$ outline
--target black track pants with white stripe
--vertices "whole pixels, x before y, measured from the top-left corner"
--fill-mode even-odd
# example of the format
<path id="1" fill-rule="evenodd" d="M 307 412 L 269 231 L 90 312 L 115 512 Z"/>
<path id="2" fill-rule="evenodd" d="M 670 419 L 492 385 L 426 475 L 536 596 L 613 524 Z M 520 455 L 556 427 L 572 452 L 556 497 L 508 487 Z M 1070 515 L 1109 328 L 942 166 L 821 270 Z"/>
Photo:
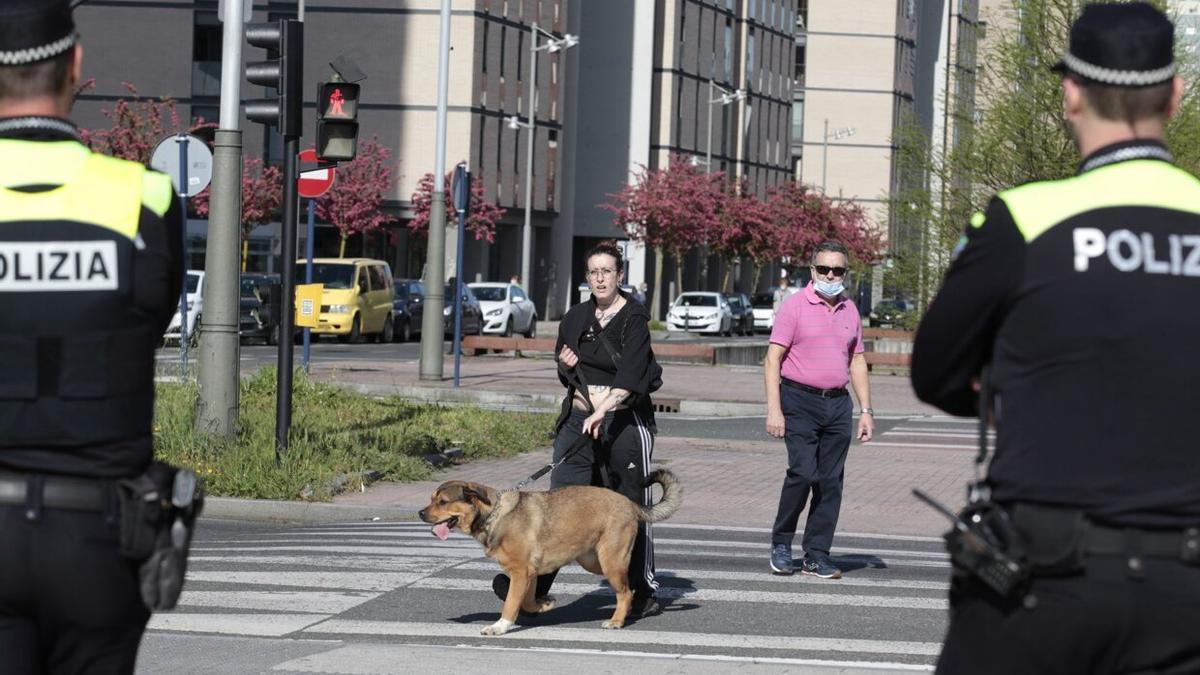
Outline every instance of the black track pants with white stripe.
<path id="1" fill-rule="evenodd" d="M 551 477 L 551 488 L 579 485 L 603 486 L 602 465 L 607 468 L 611 488 L 643 506 L 650 504 L 652 497 L 651 488 L 645 485 L 652 457 L 654 437 L 642 419 L 633 410 L 625 409 L 608 413 L 605 418 L 602 437 L 606 442 L 602 448 L 599 443 L 582 448 L 553 470 Z M 630 560 L 629 578 L 632 589 L 639 594 L 653 593 L 659 588 L 655 575 L 652 532 L 649 524 L 641 523 Z M 558 461 L 582 434 L 582 424 L 589 414 L 575 409 L 559 431 L 554 444 L 554 461 Z M 548 587 L 553 575 L 544 575 L 552 577 L 539 579 L 539 591 Z"/>

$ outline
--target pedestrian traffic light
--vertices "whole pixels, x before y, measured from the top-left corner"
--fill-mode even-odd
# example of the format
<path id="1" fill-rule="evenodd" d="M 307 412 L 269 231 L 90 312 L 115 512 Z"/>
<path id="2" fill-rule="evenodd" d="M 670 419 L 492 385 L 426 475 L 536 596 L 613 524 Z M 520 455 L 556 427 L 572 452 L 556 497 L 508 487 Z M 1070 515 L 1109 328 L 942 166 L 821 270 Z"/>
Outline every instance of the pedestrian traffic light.
<path id="1" fill-rule="evenodd" d="M 247 24 L 245 32 L 247 41 L 253 46 L 265 48 L 272 60 L 248 63 L 245 76 L 249 82 L 277 89 L 276 99 L 263 99 L 247 101 L 245 107 L 247 117 L 252 121 L 275 126 L 284 137 L 298 137 L 302 135 L 302 95 L 303 23 L 295 20 L 279 20 L 274 22 Z"/>
<path id="2" fill-rule="evenodd" d="M 316 142 L 316 153 L 319 160 L 326 161 L 348 161 L 355 159 L 357 148 L 358 123 L 357 119 L 360 84 L 341 81 L 330 81 L 318 83 Z"/>

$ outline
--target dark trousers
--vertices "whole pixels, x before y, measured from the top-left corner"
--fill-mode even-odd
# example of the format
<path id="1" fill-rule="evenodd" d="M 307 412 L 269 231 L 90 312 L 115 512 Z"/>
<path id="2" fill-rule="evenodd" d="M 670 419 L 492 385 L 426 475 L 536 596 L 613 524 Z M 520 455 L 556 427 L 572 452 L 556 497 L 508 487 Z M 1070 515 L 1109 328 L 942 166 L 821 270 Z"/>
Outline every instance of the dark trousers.
<path id="1" fill-rule="evenodd" d="M 807 556 L 818 558 L 828 557 L 840 511 L 845 463 L 851 439 L 852 402 L 849 396 L 828 398 L 784 385 L 781 389 L 781 402 L 785 420 L 785 442 L 788 454 L 788 468 L 782 488 L 772 535 L 772 544 L 792 544 L 800 514 L 811 497 L 802 544 Z"/>
<path id="2" fill-rule="evenodd" d="M 551 488 L 581 485 L 603 485 L 603 470 L 607 471 L 609 487 L 644 507 L 652 502 L 651 488 L 645 485 L 649 472 L 654 439 L 645 422 L 632 409 L 613 411 L 605 417 L 602 432 L 603 445 L 598 442 L 584 447 L 554 469 L 551 476 Z M 652 594 L 659 588 L 655 577 L 652 532 L 648 523 L 640 523 L 630 561 L 629 578 L 632 589 L 639 595 Z M 573 410 L 556 437 L 554 448 L 554 461 L 558 461 L 582 434 L 582 423 L 589 416 L 586 412 Z M 549 588 L 549 581 L 543 576 L 539 581 L 539 591 Z"/>
<path id="3" fill-rule="evenodd" d="M 149 614 L 139 598 L 136 563 L 120 555 L 116 519 L 103 513 L 44 508 L 35 520 L 27 519 L 25 506 L 0 506 L 0 675 L 77 673 L 114 674 L 133 672 L 138 648 Z"/>
<path id="4" fill-rule="evenodd" d="M 936 672 L 947 674 L 1090 674 L 1200 673 L 1200 568 L 1165 559 L 1145 559 L 1145 578 L 1129 579 L 1127 559 L 1114 556 L 1088 557 L 1085 572 L 1067 577 L 1038 577 L 1033 580 L 1030 593 L 1034 601 L 1002 600 L 973 581 L 956 579 L 951 591 L 951 620 Z"/>

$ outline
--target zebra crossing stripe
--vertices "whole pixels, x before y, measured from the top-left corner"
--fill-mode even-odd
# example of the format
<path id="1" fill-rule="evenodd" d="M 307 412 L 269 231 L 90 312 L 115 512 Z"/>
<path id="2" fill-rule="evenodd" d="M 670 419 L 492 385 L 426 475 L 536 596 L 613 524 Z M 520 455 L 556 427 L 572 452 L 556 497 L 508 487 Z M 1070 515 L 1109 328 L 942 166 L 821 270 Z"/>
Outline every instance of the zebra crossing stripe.
<path id="1" fill-rule="evenodd" d="M 442 558 L 425 559 L 421 558 L 380 556 L 364 557 L 329 555 L 248 555 L 244 556 L 232 555 L 201 555 L 191 554 L 188 560 L 190 565 L 213 563 L 232 563 L 248 565 L 294 565 L 310 567 L 324 567 L 394 572 L 433 573 L 454 564 L 453 560 Z"/>
<path id="2" fill-rule="evenodd" d="M 186 590 L 180 596 L 179 605 L 186 608 L 209 607 L 232 609 L 303 613 L 318 609 L 328 614 L 338 614 L 378 597 L 382 593 L 344 593 L 324 591 L 250 591 L 242 590 L 232 591 Z"/>
<path id="3" fill-rule="evenodd" d="M 948 602 L 943 598 L 884 596 L 835 593 L 800 593 L 744 590 L 700 589 L 661 586 L 658 592 L 659 597 L 666 599 L 686 598 L 690 600 L 706 601 L 845 606 L 931 610 L 944 611 L 948 609 Z M 428 589 L 454 591 L 490 591 L 490 581 L 481 579 L 441 578 L 428 577 L 412 583 L 408 589 Z M 556 583 L 554 588 L 557 593 L 564 595 L 613 595 L 609 587 L 599 587 L 595 584 L 571 583 Z"/>
<path id="4" fill-rule="evenodd" d="M 812 584 L 826 588 L 850 586 L 857 587 L 888 589 L 923 590 L 945 592 L 949 590 L 949 583 L 943 582 L 896 579 L 868 579 L 846 575 L 832 584 L 828 581 L 805 575 L 782 576 L 771 574 L 766 571 L 758 572 L 738 572 L 692 569 L 665 569 L 656 571 L 657 576 L 665 580 L 675 579 L 727 581 L 761 583 L 776 585 L 791 584 Z M 456 565 L 453 569 L 497 573 L 500 569 L 495 562 L 469 562 Z M 560 577 L 574 575 L 597 577 L 574 563 L 560 569 Z"/>
<path id="5" fill-rule="evenodd" d="M 520 627 L 498 639 L 510 642 L 541 641 L 634 645 L 773 650 L 927 656 L 936 656 L 940 650 L 940 643 L 839 638 L 828 638 L 656 631 L 632 629 L 622 631 L 616 639 L 612 632 L 599 628 L 592 629 L 539 626 L 535 627 Z M 304 633 L 444 638 L 461 639 L 471 638 L 482 639 L 478 631 L 486 624 L 428 623 L 330 619 L 304 628 Z"/>
<path id="6" fill-rule="evenodd" d="M 405 586 L 424 578 L 426 575 L 415 573 L 378 572 L 374 573 L 354 572 L 312 571 L 276 571 L 262 572 L 195 570 L 187 574 L 187 580 L 198 582 L 203 581 L 220 583 L 304 587 L 334 588 L 369 591 L 386 591 Z"/>
<path id="7" fill-rule="evenodd" d="M 320 544 L 306 545 L 279 544 L 263 546 L 193 546 L 194 555 L 241 552 L 274 552 L 292 551 L 300 553 L 343 554 L 412 557 L 435 557 L 447 559 L 471 560 L 485 558 L 483 551 L 478 546 L 447 550 L 433 547 L 384 546 Z M 946 560 L 890 559 L 877 557 L 871 549 L 855 549 L 864 551 L 862 555 L 855 554 L 849 561 L 872 567 L 915 567 L 949 569 L 951 564 Z M 685 557 L 690 559 L 703 558 L 727 559 L 732 558 L 765 558 L 764 553 L 721 550 L 713 551 L 683 547 L 660 547 L 656 551 L 656 559 L 662 560 L 675 556 Z M 837 563 L 842 555 L 850 555 L 850 551 L 835 548 L 833 557 Z"/>
<path id="8" fill-rule="evenodd" d="M 307 627 L 330 618 L 330 614 L 311 614 L 209 613 L 171 612 L 153 614 L 147 626 L 148 630 L 159 630 L 195 633 L 209 633 L 267 637 L 279 637 L 302 630 Z"/>
<path id="9" fill-rule="evenodd" d="M 665 538 L 660 536 L 655 538 L 655 543 L 664 550 L 674 546 L 682 547 L 689 551 L 697 547 L 705 547 L 713 549 L 740 548 L 766 552 L 769 548 L 762 542 L 736 541 L 723 541 L 707 539 L 685 539 Z M 833 556 L 854 554 L 873 555 L 881 557 L 926 558 L 938 560 L 949 560 L 949 555 L 944 551 L 924 551 L 901 549 L 884 549 L 873 547 L 852 547 L 834 546 Z M 274 544 L 307 544 L 318 546 L 328 541 L 321 537 L 297 537 L 293 534 L 267 540 Z M 458 548 L 479 551 L 482 556 L 482 549 L 477 541 L 464 537 L 458 540 L 453 540 L 439 544 L 437 548 Z M 374 537 L 364 537 L 352 532 L 335 532 L 336 535 L 344 535 L 356 537 L 352 539 L 338 538 L 331 541 L 341 544 L 373 543 Z M 380 536 L 388 538 L 413 538 L 413 536 L 400 533 L 390 533 Z M 240 543 L 235 540 L 213 540 L 212 544 L 231 544 Z"/>
<path id="10" fill-rule="evenodd" d="M 526 663 L 532 651 L 539 655 L 540 668 L 551 673 L 557 666 L 562 670 L 620 672 L 626 663 L 650 671 L 701 673 L 740 671 L 762 665 L 806 667 L 799 672 L 818 672 L 809 669 L 819 668 L 821 673 L 832 669 L 847 675 L 866 671 L 909 672 L 930 672 L 935 669 L 930 665 L 861 660 L 857 661 L 715 654 L 665 653 L 625 650 L 554 647 L 503 647 L 494 645 L 507 637 L 485 643 L 450 647 L 444 645 L 356 643 L 294 659 L 276 665 L 275 670 L 290 672 L 378 674 L 403 671 L 398 665 L 413 663 L 438 663 L 451 662 L 459 665 L 461 670 L 496 669 L 502 658 L 516 658 Z M 673 665 L 657 664 L 652 661 L 671 661 Z"/>

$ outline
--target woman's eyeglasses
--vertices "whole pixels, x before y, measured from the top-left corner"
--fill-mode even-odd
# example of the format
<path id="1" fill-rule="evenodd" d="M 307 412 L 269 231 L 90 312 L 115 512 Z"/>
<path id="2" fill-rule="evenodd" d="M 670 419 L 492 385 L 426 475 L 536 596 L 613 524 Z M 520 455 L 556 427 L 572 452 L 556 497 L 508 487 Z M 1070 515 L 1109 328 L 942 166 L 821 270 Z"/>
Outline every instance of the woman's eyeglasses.
<path id="1" fill-rule="evenodd" d="M 847 268 L 842 266 L 834 266 L 834 267 L 822 265 L 814 265 L 813 267 L 817 274 L 823 276 L 828 274 L 832 271 L 835 277 L 841 277 L 845 275 L 847 271 Z"/>
<path id="2" fill-rule="evenodd" d="M 616 270 L 604 268 L 602 269 L 592 269 L 587 272 L 587 277 L 594 280 L 612 277 L 617 273 Z"/>

